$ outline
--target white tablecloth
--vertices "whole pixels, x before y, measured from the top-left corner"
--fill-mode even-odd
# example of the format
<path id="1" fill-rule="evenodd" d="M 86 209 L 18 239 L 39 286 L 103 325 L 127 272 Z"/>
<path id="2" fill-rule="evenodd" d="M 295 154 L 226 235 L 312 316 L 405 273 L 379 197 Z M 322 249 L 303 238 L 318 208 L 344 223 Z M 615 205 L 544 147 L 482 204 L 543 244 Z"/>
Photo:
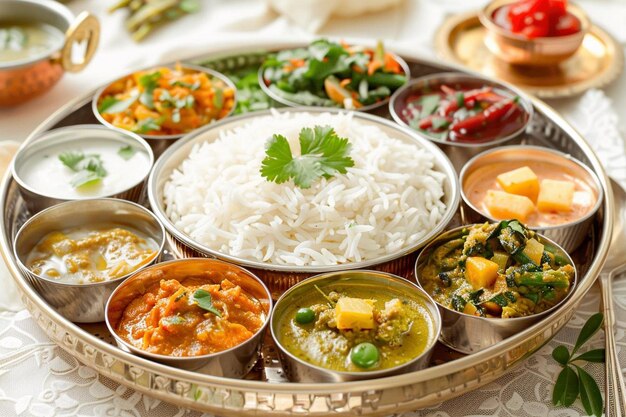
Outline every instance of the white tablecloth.
<path id="1" fill-rule="evenodd" d="M 37 125 L 66 102 L 132 69 L 167 60 L 182 58 L 201 52 L 209 52 L 212 47 L 227 42 L 231 45 L 241 45 L 252 40 L 309 40 L 313 36 L 335 36 L 352 38 L 381 39 L 432 57 L 432 38 L 435 30 L 447 14 L 478 7 L 484 2 L 473 0 L 405 0 L 399 7 L 353 19 L 331 19 L 314 35 L 306 32 L 286 18 L 268 9 L 262 0 L 202 0 L 202 11 L 160 29 L 140 44 L 134 43 L 123 28 L 124 12 L 107 15 L 105 9 L 116 0 L 76 1 L 68 3 L 75 14 L 85 9 L 97 15 L 102 23 L 102 41 L 92 64 L 79 74 L 67 74 L 51 92 L 24 105 L 0 111 L 0 140 L 22 141 Z M 7 272 L 0 271 L 0 312 L 0 333 L 0 416 L 73 416 L 77 415 L 128 416 L 168 416 L 199 415 L 141 395 L 115 383 L 85 367 L 51 343 L 20 306 Z M 410 414 L 414 416 L 578 416 L 584 413 L 579 401 L 570 409 L 555 408 L 550 404 L 551 388 L 560 369 L 550 356 L 553 347 L 560 343 L 571 346 L 586 317 L 598 310 L 599 297 L 597 291 L 591 293 L 568 326 L 548 345 L 518 368 L 493 383 L 474 392 L 431 409 Z M 588 138 L 612 175 L 626 182 L 626 158 L 619 130 L 626 118 L 626 76 L 622 76 L 608 88 L 589 92 L 582 97 L 550 102 Z M 593 20 L 607 29 L 624 45 L 626 41 L 626 0 L 580 0 Z M 616 334 L 622 367 L 626 367 L 626 278 L 617 284 L 618 330 Z M 586 368 L 599 381 L 603 380 L 602 365 L 591 365 Z M 601 331 L 592 341 L 593 347 L 602 347 L 603 341 Z"/>

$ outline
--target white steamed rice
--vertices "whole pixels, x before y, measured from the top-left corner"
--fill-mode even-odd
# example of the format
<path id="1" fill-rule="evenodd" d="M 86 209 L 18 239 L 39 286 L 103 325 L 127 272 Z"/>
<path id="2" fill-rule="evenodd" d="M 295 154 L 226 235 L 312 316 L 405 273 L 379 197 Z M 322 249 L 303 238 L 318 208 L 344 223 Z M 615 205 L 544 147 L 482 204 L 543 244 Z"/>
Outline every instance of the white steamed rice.
<path id="1" fill-rule="evenodd" d="M 432 154 L 416 145 L 390 137 L 378 127 L 362 122 L 348 114 L 316 114 L 287 112 L 254 118 L 244 125 L 231 130 L 223 130 L 216 141 L 197 144 L 167 182 L 164 189 L 166 212 L 176 227 L 194 240 L 222 253 L 246 259 L 284 265 L 329 265 L 373 259 L 395 252 L 414 243 L 431 231 L 441 220 L 446 207 L 442 200 L 445 174 L 436 170 Z M 356 164 L 346 174 L 316 181 L 309 189 L 298 188 L 291 181 L 281 184 L 270 182 L 260 175 L 261 161 L 265 158 L 265 142 L 276 132 L 288 138 L 293 154 L 299 154 L 298 135 L 302 127 L 312 127 L 316 125 L 331 125 L 340 137 L 347 137 L 352 145 L 351 156 Z"/>

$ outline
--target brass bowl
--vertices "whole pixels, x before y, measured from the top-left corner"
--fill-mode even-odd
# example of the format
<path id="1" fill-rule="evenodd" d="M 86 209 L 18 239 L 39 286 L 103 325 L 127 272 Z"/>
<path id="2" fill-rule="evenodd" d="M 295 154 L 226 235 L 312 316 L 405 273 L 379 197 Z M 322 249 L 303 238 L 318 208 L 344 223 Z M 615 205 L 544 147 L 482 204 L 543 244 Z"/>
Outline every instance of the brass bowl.
<path id="1" fill-rule="evenodd" d="M 585 12 L 579 7 L 569 2 L 566 10 L 579 20 L 581 27 L 579 32 L 564 36 L 529 38 L 512 32 L 496 24 L 492 18 L 493 14 L 498 8 L 515 2 L 517 0 L 495 0 L 486 5 L 479 13 L 479 19 L 487 31 L 485 43 L 489 51 L 505 62 L 512 64 L 531 66 L 549 66 L 556 65 L 572 56 L 579 48 L 590 27 L 590 22 Z"/>
<path id="2" fill-rule="evenodd" d="M 3 0 L 0 9 L 0 21 L 4 20 L 25 23 L 45 23 L 58 29 L 66 35 L 63 43 L 31 58 L 24 60 L 0 62 L 0 107 L 17 105 L 33 98 L 49 90 L 61 77 L 65 71 L 72 72 L 79 72 L 89 63 L 95 52 L 99 41 L 99 24 L 97 19 L 85 11 L 75 18 L 68 8 L 56 2 L 48 1 L 44 2 L 36 0 Z M 79 58 L 72 57 L 72 50 L 75 43 L 84 41 L 87 45 L 83 56 Z"/>

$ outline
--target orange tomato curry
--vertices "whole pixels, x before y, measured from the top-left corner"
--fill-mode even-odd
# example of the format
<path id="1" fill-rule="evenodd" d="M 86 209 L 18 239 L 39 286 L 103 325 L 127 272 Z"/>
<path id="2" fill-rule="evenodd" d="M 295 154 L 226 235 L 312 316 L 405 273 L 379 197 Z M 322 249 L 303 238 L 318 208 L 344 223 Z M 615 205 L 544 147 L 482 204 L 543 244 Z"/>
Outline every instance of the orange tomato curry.
<path id="1" fill-rule="evenodd" d="M 150 353 L 173 356 L 198 356 L 223 351 L 243 343 L 254 335 L 263 325 L 266 319 L 266 313 L 263 306 L 258 300 L 247 294 L 239 287 L 227 279 L 223 279 L 220 284 L 206 284 L 206 280 L 190 277 L 180 282 L 176 279 L 162 280 L 141 296 L 135 299 L 127 306 L 117 327 L 117 334 L 134 346 Z M 194 293 L 200 289 L 210 292 L 212 305 L 220 313 L 221 317 L 200 307 L 194 298 Z"/>

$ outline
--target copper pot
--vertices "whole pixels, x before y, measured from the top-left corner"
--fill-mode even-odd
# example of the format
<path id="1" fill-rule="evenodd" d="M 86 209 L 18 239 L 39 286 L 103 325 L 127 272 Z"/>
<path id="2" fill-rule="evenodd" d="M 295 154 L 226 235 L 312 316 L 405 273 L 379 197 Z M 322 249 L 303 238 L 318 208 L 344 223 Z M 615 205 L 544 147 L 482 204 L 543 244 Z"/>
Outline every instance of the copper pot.
<path id="1" fill-rule="evenodd" d="M 22 103 L 50 89 L 61 77 L 65 71 L 76 72 L 81 70 L 88 64 L 96 50 L 99 39 L 99 24 L 96 18 L 85 11 L 75 18 L 69 9 L 59 3 L 50 1 L 43 2 L 36 0 L 0 0 L 0 21 L 9 21 L 19 23 L 44 23 L 52 26 L 62 31 L 65 35 L 64 41 L 59 47 L 25 60 L 16 61 L 0 62 L 0 106 L 10 106 Z M 83 56 L 76 57 L 72 51 L 74 45 L 78 42 L 84 42 L 86 45 Z"/>
<path id="2" fill-rule="evenodd" d="M 554 66 L 567 59 L 576 53 L 590 27 L 590 22 L 584 11 L 579 7 L 569 2 L 566 10 L 579 20 L 581 26 L 580 31 L 573 34 L 564 36 L 529 38 L 511 32 L 497 25 L 493 20 L 492 15 L 498 8 L 512 3 L 517 0 L 494 0 L 489 3 L 480 11 L 479 16 L 480 21 L 487 30 L 485 41 L 487 48 L 500 59 L 511 64 L 530 66 Z"/>

